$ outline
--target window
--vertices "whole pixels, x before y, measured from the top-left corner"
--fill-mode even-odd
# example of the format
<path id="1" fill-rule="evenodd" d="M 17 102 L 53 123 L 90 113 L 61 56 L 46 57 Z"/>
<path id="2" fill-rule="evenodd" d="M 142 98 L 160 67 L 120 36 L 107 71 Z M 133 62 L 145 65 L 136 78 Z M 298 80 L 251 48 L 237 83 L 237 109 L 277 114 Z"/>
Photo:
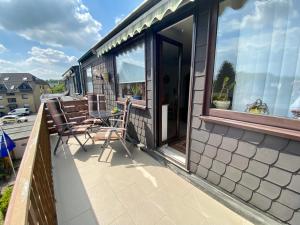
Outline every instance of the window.
<path id="1" fill-rule="evenodd" d="M 22 99 L 28 99 L 28 95 L 26 94 L 22 94 Z"/>
<path id="2" fill-rule="evenodd" d="M 6 93 L 7 96 L 14 96 L 16 94 L 14 93 Z"/>
<path id="3" fill-rule="evenodd" d="M 8 103 L 16 103 L 16 98 L 9 98 L 7 99 Z"/>
<path id="4" fill-rule="evenodd" d="M 216 47 L 213 88 L 211 107 L 216 108 L 262 115 L 268 115 L 289 118 L 300 118 L 300 59 L 299 55 L 300 49 L 300 22 L 299 18 L 300 12 L 300 2 L 289 0 L 281 1 L 239 0 L 234 1 L 226 0 L 219 4 L 219 12 Z"/>
<path id="5" fill-rule="evenodd" d="M 4 105 L 0 105 L 0 109 L 5 109 L 5 106 Z"/>
<path id="6" fill-rule="evenodd" d="M 89 66 L 86 70 L 86 80 L 87 92 L 89 93 L 93 93 L 93 81 L 92 72 L 92 68 L 90 67 Z"/>
<path id="7" fill-rule="evenodd" d="M 140 41 L 127 48 L 120 52 L 116 57 L 116 67 L 118 80 L 118 84 L 119 92 L 118 90 L 119 97 L 123 98 L 130 97 L 136 100 L 145 100 L 145 50 L 143 41 Z"/>
<path id="8" fill-rule="evenodd" d="M 3 96 L 0 96 L 0 100 L 3 100 Z"/>

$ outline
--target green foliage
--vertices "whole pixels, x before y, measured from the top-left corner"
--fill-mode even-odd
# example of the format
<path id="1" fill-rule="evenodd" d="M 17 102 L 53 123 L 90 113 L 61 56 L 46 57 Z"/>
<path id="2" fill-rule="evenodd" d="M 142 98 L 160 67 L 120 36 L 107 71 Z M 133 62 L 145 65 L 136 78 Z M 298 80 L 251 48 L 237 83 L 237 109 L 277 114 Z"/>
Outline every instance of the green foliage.
<path id="1" fill-rule="evenodd" d="M 5 216 L 9 203 L 13 188 L 13 186 L 9 186 L 11 187 L 6 187 L 0 199 L 0 210 L 2 214 L 3 215 Z"/>
<path id="2" fill-rule="evenodd" d="M 214 82 L 214 93 L 221 93 L 224 85 L 224 80 L 228 85 L 232 84 L 235 84 L 235 79 L 236 73 L 234 68 L 233 67 L 232 63 L 228 62 L 229 61 L 224 61 L 218 73 L 217 78 Z M 233 87 L 232 87 L 227 94 L 227 97 L 232 97 L 233 95 Z M 226 81 L 225 81 L 225 77 L 228 80 Z M 218 94 L 217 95 L 218 97 Z"/>
<path id="3" fill-rule="evenodd" d="M 65 91 L 65 87 L 64 83 L 60 83 L 60 84 L 53 86 L 50 90 L 52 91 L 50 92 L 54 94 L 57 93 L 61 93 Z"/>
<path id="4" fill-rule="evenodd" d="M 219 93 L 216 93 L 215 100 L 224 101 L 228 101 L 229 99 L 229 95 L 230 91 L 234 88 L 235 82 L 229 83 L 230 78 L 227 76 L 225 76 L 222 84 L 222 87 Z"/>
<path id="5" fill-rule="evenodd" d="M 142 95 L 142 91 L 139 85 L 137 84 L 133 84 L 131 88 L 131 92 L 132 92 L 134 96 L 141 96 Z"/>

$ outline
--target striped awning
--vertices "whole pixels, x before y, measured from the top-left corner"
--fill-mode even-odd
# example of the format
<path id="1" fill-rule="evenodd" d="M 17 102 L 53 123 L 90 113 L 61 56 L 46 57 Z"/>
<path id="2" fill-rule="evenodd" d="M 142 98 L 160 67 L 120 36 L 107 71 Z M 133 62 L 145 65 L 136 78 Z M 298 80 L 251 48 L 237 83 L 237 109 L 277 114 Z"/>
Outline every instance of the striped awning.
<path id="1" fill-rule="evenodd" d="M 97 55 L 99 56 L 105 53 L 124 42 L 128 39 L 140 33 L 145 29 L 149 27 L 155 23 L 163 19 L 167 15 L 175 11 L 182 6 L 189 2 L 193 1 L 195 0 L 163 0 L 156 5 L 135 20 L 129 25 L 114 36 L 97 49 Z"/>

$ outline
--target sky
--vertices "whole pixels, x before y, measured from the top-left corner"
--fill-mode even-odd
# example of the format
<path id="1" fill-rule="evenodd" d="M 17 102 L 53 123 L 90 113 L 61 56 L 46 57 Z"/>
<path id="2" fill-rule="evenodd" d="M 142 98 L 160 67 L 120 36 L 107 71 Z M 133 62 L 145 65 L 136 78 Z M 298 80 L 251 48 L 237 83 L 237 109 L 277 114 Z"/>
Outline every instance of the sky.
<path id="1" fill-rule="evenodd" d="M 0 0 L 0 73 L 7 72 L 28 72 L 42 79 L 60 79 L 62 74 L 72 65 L 78 65 L 77 60 L 120 22 L 124 18 L 132 11 L 141 4 L 144 0 Z"/>

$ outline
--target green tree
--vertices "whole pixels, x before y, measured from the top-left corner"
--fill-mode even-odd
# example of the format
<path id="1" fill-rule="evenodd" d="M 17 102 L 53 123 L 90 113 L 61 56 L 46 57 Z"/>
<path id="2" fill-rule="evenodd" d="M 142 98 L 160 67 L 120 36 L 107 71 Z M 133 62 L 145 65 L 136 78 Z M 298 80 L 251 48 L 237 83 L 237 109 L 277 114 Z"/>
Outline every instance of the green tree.
<path id="1" fill-rule="evenodd" d="M 223 84 L 225 78 L 228 77 L 228 82 L 227 82 L 229 85 L 234 83 L 236 74 L 235 70 L 233 67 L 232 63 L 228 62 L 229 61 L 224 61 L 219 71 L 216 79 L 214 82 L 214 92 L 216 95 L 221 92 Z M 231 99 L 233 95 L 233 88 L 229 91 L 228 95 Z"/>
<path id="2" fill-rule="evenodd" d="M 56 93 L 63 93 L 65 91 L 65 87 L 64 83 L 59 83 L 61 84 L 56 85 L 51 88 L 51 93 L 55 94 Z"/>

